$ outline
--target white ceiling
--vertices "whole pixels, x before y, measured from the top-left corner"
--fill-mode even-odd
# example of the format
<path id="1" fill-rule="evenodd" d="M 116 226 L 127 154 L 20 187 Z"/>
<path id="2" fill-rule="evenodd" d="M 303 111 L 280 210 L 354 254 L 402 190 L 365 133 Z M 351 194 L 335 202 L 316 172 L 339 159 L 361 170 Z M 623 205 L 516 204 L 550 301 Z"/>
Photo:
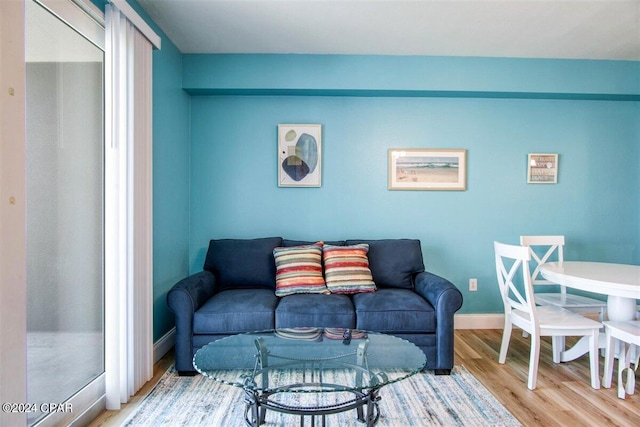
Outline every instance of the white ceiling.
<path id="1" fill-rule="evenodd" d="M 472 1 L 454 0 L 145 0 L 137 1 L 183 53 L 264 53 L 423 55 L 551 58 L 640 60 L 640 0 L 476 0 Z"/>

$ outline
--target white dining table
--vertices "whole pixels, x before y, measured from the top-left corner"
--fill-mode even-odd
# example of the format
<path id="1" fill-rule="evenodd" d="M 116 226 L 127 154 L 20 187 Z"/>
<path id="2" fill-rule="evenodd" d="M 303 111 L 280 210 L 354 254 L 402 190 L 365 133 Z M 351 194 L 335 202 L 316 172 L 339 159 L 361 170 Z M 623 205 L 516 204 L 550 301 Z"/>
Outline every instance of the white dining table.
<path id="1" fill-rule="evenodd" d="M 640 299 L 640 266 L 635 265 L 595 262 L 573 261 L 544 263 L 540 268 L 541 275 L 548 281 L 574 289 L 607 295 L 607 316 L 609 320 L 626 321 L 635 319 L 637 310 L 637 299 Z M 588 347 L 581 340 L 570 349 L 562 353 L 561 361 L 569 361 L 575 359 L 588 351 Z"/>

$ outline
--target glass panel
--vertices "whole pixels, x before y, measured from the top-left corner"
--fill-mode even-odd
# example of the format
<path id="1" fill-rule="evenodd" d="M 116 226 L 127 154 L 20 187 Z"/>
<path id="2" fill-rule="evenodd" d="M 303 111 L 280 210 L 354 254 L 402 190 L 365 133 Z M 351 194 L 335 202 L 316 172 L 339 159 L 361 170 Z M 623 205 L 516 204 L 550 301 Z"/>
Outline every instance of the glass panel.
<path id="1" fill-rule="evenodd" d="M 62 403 L 104 371 L 103 224 L 103 75 L 104 53 L 53 15 L 29 0 L 26 4 L 27 163 L 27 402 L 35 403 Z M 30 425 L 46 414 L 37 412 L 28 415 Z"/>

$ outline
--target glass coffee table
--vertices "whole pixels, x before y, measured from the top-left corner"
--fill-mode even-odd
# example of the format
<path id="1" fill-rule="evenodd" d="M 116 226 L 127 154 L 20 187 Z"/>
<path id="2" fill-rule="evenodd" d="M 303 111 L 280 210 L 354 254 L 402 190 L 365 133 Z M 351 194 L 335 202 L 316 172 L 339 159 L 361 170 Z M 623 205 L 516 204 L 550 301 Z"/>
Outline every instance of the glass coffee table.
<path id="1" fill-rule="evenodd" d="M 407 378 L 422 370 L 426 363 L 425 354 L 413 343 L 394 336 L 357 330 L 325 328 L 298 328 L 262 331 L 230 336 L 208 344 L 197 351 L 192 362 L 198 372 L 216 381 L 244 389 L 246 406 L 244 416 L 247 425 L 255 427 L 264 423 L 267 410 L 300 416 L 301 425 L 305 416 L 310 416 L 313 426 L 318 416 L 325 426 L 325 416 L 355 409 L 357 418 L 368 426 L 373 426 L 379 419 L 379 390 L 384 386 Z"/>

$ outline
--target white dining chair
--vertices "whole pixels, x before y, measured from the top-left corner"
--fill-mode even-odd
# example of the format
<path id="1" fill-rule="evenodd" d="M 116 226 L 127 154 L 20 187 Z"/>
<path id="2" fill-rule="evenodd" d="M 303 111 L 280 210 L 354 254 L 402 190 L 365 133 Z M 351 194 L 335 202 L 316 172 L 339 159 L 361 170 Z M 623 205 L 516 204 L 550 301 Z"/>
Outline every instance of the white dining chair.
<path id="1" fill-rule="evenodd" d="M 636 350 L 640 347 L 640 321 L 604 321 L 606 336 L 606 351 L 602 384 L 604 388 L 611 388 L 614 357 L 617 342 L 621 344 L 618 348 L 618 397 L 625 400 L 626 394 L 630 395 L 634 394 L 635 384 L 635 374 L 630 365 L 634 357 L 632 353 L 634 346 Z M 638 369 L 638 361 L 636 358 L 635 363 L 635 368 Z M 624 374 L 627 374 L 626 385 L 624 379 Z"/>
<path id="2" fill-rule="evenodd" d="M 520 236 L 520 244 L 529 247 L 530 254 L 533 261 L 531 265 L 532 270 L 531 275 L 533 285 L 556 285 L 540 276 L 540 266 L 547 262 L 564 262 L 563 249 L 565 242 L 565 236 L 555 236 L 535 235 L 533 236 Z M 564 308 L 574 312 L 583 314 L 590 313 L 597 313 L 601 322 L 605 320 L 607 303 L 597 299 L 575 294 L 567 293 L 566 287 L 560 285 L 560 292 L 535 292 L 535 298 L 537 305 L 550 305 Z M 538 255 L 544 251 L 542 256 Z"/>
<path id="3" fill-rule="evenodd" d="M 513 325 L 517 326 L 528 333 L 531 337 L 531 344 L 528 379 L 527 387 L 533 391 L 536 387 L 540 348 L 540 336 L 551 336 L 553 341 L 566 336 L 589 336 L 589 349 L 591 380 L 591 385 L 595 390 L 600 388 L 598 356 L 598 335 L 601 323 L 556 306 L 536 306 L 534 299 L 533 288 L 529 270 L 530 252 L 526 246 L 508 245 L 494 241 L 496 272 L 501 295 L 504 304 L 505 320 L 502 340 L 499 357 L 499 364 L 505 364 Z M 513 280 L 518 281 L 517 276 L 520 270 L 522 275 L 521 291 Z M 554 344 L 554 351 L 560 347 Z"/>

